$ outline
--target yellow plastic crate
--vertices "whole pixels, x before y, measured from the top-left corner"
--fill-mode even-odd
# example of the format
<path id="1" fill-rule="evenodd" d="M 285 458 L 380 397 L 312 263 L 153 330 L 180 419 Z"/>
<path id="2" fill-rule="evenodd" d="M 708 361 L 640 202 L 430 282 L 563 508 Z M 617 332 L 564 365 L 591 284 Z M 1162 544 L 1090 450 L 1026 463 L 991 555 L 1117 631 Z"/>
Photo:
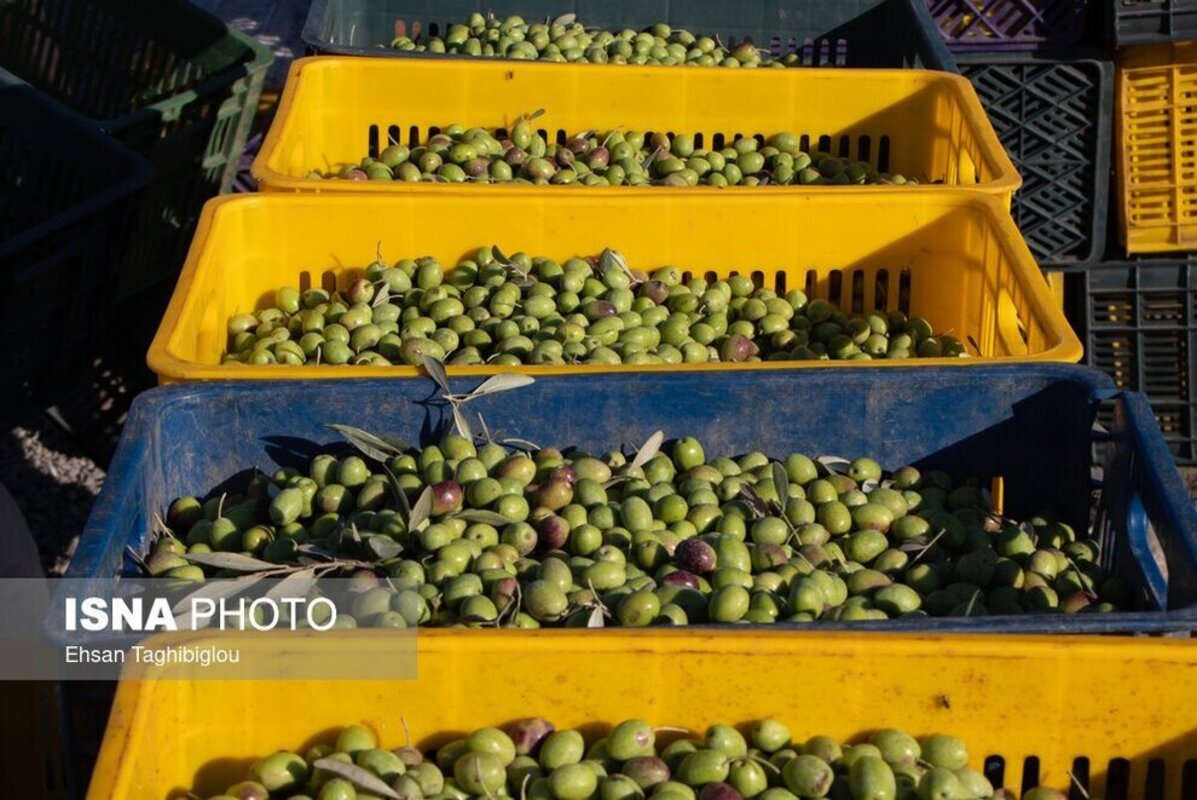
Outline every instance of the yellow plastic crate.
<path id="1" fill-rule="evenodd" d="M 121 681 L 88 796 L 89 800 L 146 800 L 180 796 L 194 785 L 206 797 L 241 779 L 251 761 L 275 750 L 308 747 L 314 734 L 329 737 L 346 724 L 363 723 L 375 729 L 384 748 L 406 745 L 405 722 L 417 747 L 440 746 L 434 733 L 467 731 L 539 714 L 564 727 L 642 717 L 657 725 L 683 727 L 699 733 L 714 722 L 746 723 L 772 714 L 788 724 L 797 740 L 818 734 L 847 738 L 881 727 L 898 726 L 918 736 L 939 732 L 965 737 L 975 770 L 1001 758 L 1004 785 L 1018 789 L 1024 777 L 1067 791 L 1073 774 L 1091 798 L 1190 800 L 1197 791 L 1197 725 L 1197 647 L 1179 640 L 776 632 L 738 631 L 440 631 L 418 633 L 416 678 L 390 681 L 327 681 L 185 680 L 195 674 L 182 665 L 128 670 Z M 280 664 L 335 654 L 349 639 L 368 637 L 379 659 L 409 657 L 411 642 L 383 631 L 300 635 L 276 646 Z M 230 646 L 235 642 L 225 634 L 183 641 Z"/>
<path id="2" fill-rule="evenodd" d="M 825 191 L 900 193 L 942 191 L 943 185 L 965 187 L 1009 200 L 1022 181 L 1001 145 L 969 81 L 943 72 L 908 70 L 790 69 L 686 69 L 628 66 L 579 70 L 575 65 L 494 61 L 347 58 L 308 58 L 293 63 L 274 122 L 252 167 L 262 190 L 380 193 L 498 192 L 523 194 L 547 190 L 563 193 L 585 190 L 588 197 L 635 192 L 700 192 L 753 193 L 755 188 L 592 187 L 333 181 L 316 181 L 304 178 L 312 169 L 323 170 L 376 153 L 393 142 L 409 144 L 448 124 L 506 128 L 521 115 L 543 108 L 537 123 L 549 138 L 617 127 L 694 134 L 696 143 L 716 144 L 739 137 L 790 130 L 804 137 L 804 146 L 858 159 L 924 181 L 922 187 L 819 187 Z M 769 193 L 805 191 L 802 187 L 769 187 Z"/>
<path id="3" fill-rule="evenodd" d="M 1189 41 L 1127 48 L 1119 52 L 1116 133 L 1118 143 L 1117 170 L 1120 200 L 1120 236 L 1128 254 L 1197 250 L 1197 86 L 1197 42 Z"/>
<path id="4" fill-rule="evenodd" d="M 996 198 L 958 193 L 821 195 L 816 191 L 747 195 L 538 193 L 513 203 L 511 196 L 491 194 L 369 195 L 256 194 L 215 199 L 207 204 L 176 290 L 147 358 L 162 381 L 222 379 L 296 379 L 416 376 L 416 367 L 222 365 L 228 317 L 269 304 L 279 286 L 346 288 L 381 251 L 387 260 L 430 254 L 449 263 L 487 244 L 559 259 L 597 253 L 611 245 L 637 267 L 678 266 L 688 275 L 746 275 L 781 292 L 794 287 L 836 303 L 846 312 L 893 307 L 928 318 L 935 330 L 955 334 L 978 357 L 873 361 L 878 367 L 956 365 L 1012 361 L 1077 362 L 1083 351 L 1008 214 Z M 662 366 L 450 366 L 451 374 L 478 375 L 504 371 L 541 375 L 597 371 L 785 369 L 862 364 L 855 360 Z"/>

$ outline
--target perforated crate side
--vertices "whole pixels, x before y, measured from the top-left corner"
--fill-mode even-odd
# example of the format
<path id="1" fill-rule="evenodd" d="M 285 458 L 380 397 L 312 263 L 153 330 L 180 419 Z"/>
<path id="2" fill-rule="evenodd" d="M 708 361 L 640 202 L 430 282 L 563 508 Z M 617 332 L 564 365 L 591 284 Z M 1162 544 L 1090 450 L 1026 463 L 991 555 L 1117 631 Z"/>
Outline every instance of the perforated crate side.
<path id="1" fill-rule="evenodd" d="M 1015 197 L 1011 211 L 1038 262 L 1047 266 L 1089 263 L 1098 257 L 1105 240 L 1108 206 L 1113 97 L 1113 64 L 1095 59 L 1065 60 L 1041 59 L 1026 55 L 975 54 L 956 57 L 960 70 L 973 84 L 1002 143 L 1025 182 Z"/>
<path id="2" fill-rule="evenodd" d="M 937 26 L 953 52 L 990 52 L 1019 51 L 1066 47 L 1078 41 L 1084 33 L 1086 18 L 1086 0 L 924 0 Z"/>
<path id="3" fill-rule="evenodd" d="M 1103 263 L 1070 276 L 1069 286 L 1074 322 L 1085 345 L 1085 362 L 1111 376 L 1119 387 L 1146 393 L 1168 445 L 1178 463 L 1197 464 L 1197 395 L 1192 379 L 1197 372 L 1197 259 Z M 1099 420 L 1108 425 L 1111 420 L 1099 416 Z"/>
<path id="4" fill-rule="evenodd" d="M 1102 0 L 1105 5 L 1107 32 L 1111 42 L 1118 47 L 1134 44 L 1148 44 L 1197 38 L 1197 0 Z"/>

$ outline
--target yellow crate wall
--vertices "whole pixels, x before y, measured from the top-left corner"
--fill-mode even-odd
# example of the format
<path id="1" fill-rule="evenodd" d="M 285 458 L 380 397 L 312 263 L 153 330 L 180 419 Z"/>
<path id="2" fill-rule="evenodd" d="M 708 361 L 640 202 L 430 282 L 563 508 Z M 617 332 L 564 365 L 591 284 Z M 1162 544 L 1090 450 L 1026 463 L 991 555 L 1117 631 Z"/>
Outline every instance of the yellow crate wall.
<path id="1" fill-rule="evenodd" d="M 920 187 L 822 187 L 824 191 L 942 191 L 945 185 L 995 194 L 1007 203 L 1021 182 L 967 79 L 945 73 L 913 70 L 707 70 L 625 66 L 581 71 L 570 65 L 349 58 L 300 59 L 292 66 L 276 118 L 252 169 L 261 189 L 361 193 L 490 191 L 523 194 L 540 191 L 601 193 L 715 191 L 737 194 L 763 190 L 750 187 L 702 188 L 541 186 L 310 180 L 305 177 L 312 169 L 327 171 L 342 163 L 354 163 L 395 141 L 408 144 L 450 124 L 507 128 L 524 114 L 544 109 L 534 125 L 561 141 L 584 130 L 623 129 L 695 134 L 706 146 L 742 136 L 768 135 L 787 130 L 805 137 L 811 151 L 825 145 L 828 151 L 877 164 L 882 147 L 888 148 L 888 169 L 933 184 Z M 803 191 L 802 187 L 764 187 L 771 191 Z"/>
<path id="2" fill-rule="evenodd" d="M 218 199 L 207 206 L 174 296 L 149 353 L 149 363 L 164 381 L 211 379 L 294 379 L 416 376 L 415 367 L 282 366 L 221 365 L 228 317 L 271 304 L 275 290 L 284 285 L 346 288 L 380 252 L 389 261 L 432 254 L 448 266 L 486 244 L 560 259 L 597 254 L 607 245 L 621 252 L 633 267 L 648 269 L 671 264 L 693 274 L 759 273 L 758 281 L 777 287 L 775 274 L 785 274 L 785 286 L 837 301 L 846 313 L 878 306 L 878 284 L 888 287 L 883 305 L 926 317 L 936 329 L 977 344 L 972 358 L 877 360 L 868 364 L 887 367 L 972 364 L 996 361 L 1077 361 L 1082 351 L 1005 209 L 993 198 L 964 195 L 835 195 L 816 198 L 814 193 L 732 198 L 724 195 L 618 196 L 538 194 L 516 203 L 501 195 L 318 196 L 303 194 L 268 194 Z M 781 369 L 860 365 L 846 360 L 661 366 L 450 366 L 452 374 L 487 374 L 506 370 L 536 375 L 603 371 Z"/>
<path id="3" fill-rule="evenodd" d="M 1197 250 L 1197 41 L 1124 48 L 1120 51 L 1117 75 L 1116 160 L 1119 191 L 1120 237 L 1128 254 Z"/>
<path id="4" fill-rule="evenodd" d="M 1183 770 L 1197 768 L 1197 650 L 1182 641 L 1164 639 L 954 636 L 740 631 L 529 631 L 420 631 L 416 679 L 386 681 L 228 681 L 182 680 L 193 674 L 182 665 L 131 673 L 121 682 L 88 800 L 180 797 L 191 786 L 210 796 L 243 777 L 251 761 L 280 748 L 299 749 L 332 739 L 343 725 L 362 723 L 374 728 L 387 749 L 407 744 L 404 723 L 419 747 L 440 746 L 453 736 L 535 715 L 551 719 L 559 728 L 582 726 L 591 737 L 625 718 L 639 717 L 661 726 L 679 726 L 700 734 L 710 723 L 727 722 L 743 726 L 768 715 L 782 719 L 798 742 L 818 733 L 848 739 L 891 725 L 921 736 L 939 732 L 963 737 L 970 746 L 970 766 L 980 770 L 993 756 L 1003 759 L 1005 786 L 1019 788 L 1030 758 L 1037 759 L 1038 781 L 1064 791 L 1087 771 L 1089 798 L 1145 797 L 1149 771 L 1161 772 L 1162 800 L 1183 800 Z M 284 677 L 294 659 L 331 655 L 342 640 L 337 635 L 309 633 L 282 646 L 278 655 Z M 349 637 L 370 637 L 380 658 L 405 658 L 411 642 L 383 631 L 345 633 Z M 221 638 L 190 638 L 198 644 L 233 645 L 227 633 Z M 241 646 L 266 646 L 258 636 Z M 1130 792 L 1117 794 L 1123 774 Z"/>

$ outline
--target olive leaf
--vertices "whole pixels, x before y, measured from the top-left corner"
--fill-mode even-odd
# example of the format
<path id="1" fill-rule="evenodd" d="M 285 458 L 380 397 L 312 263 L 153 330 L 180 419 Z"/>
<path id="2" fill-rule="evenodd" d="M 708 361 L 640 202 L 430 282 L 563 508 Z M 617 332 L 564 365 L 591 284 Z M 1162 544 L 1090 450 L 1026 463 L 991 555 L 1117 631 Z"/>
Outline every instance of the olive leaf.
<path id="1" fill-rule="evenodd" d="M 380 280 L 377 292 L 372 302 L 371 306 L 375 308 L 388 302 L 390 294 L 389 285 Z"/>
<path id="2" fill-rule="evenodd" d="M 879 486 L 880 482 L 874 479 L 867 479 L 861 483 L 860 490 L 865 493 L 871 492 Z"/>
<path id="3" fill-rule="evenodd" d="M 382 465 L 387 477 L 388 487 L 389 488 L 396 506 L 402 511 L 405 519 L 410 518 L 411 512 L 411 508 L 405 493 L 398 481 L 397 477 L 388 465 L 384 463 Z"/>
<path id="4" fill-rule="evenodd" d="M 367 537 L 366 541 L 366 546 L 374 555 L 378 560 L 384 560 L 396 557 L 402 553 L 403 549 L 401 545 L 390 537 L 384 534 L 378 534 Z"/>
<path id="5" fill-rule="evenodd" d="M 556 25 L 567 26 L 573 24 L 576 20 L 578 16 L 574 13 L 565 13 L 552 20 L 552 25 Z"/>
<path id="6" fill-rule="evenodd" d="M 764 517 L 768 515 L 768 505 L 756 492 L 749 484 L 745 483 L 740 486 L 740 494 L 745 500 L 754 514 L 754 517 Z"/>
<path id="7" fill-rule="evenodd" d="M 663 431 L 657 430 L 650 436 L 640 448 L 627 469 L 634 470 L 641 467 L 658 454 L 665 438 Z"/>
<path id="8" fill-rule="evenodd" d="M 271 589 L 267 591 L 265 596 L 271 599 L 305 597 L 308 595 L 315 583 L 315 568 L 309 568 L 294 572 L 281 579 Z"/>
<path id="9" fill-rule="evenodd" d="M 328 424 L 327 427 L 337 432 L 363 454 L 379 462 L 385 462 L 389 457 L 402 454 L 405 448 L 403 444 L 393 439 L 376 435 L 352 426 L 340 424 Z"/>
<path id="10" fill-rule="evenodd" d="M 362 541 L 360 534 L 357 527 L 355 523 L 351 522 L 349 526 L 348 525 L 351 535 L 352 541 L 357 544 L 360 544 Z"/>
<path id="11" fill-rule="evenodd" d="M 241 572 L 257 572 L 276 569 L 278 565 L 237 553 L 185 553 L 180 556 L 191 562 L 220 569 L 226 569 Z"/>
<path id="12" fill-rule="evenodd" d="M 192 609 L 195 600 L 207 599 L 217 601 L 239 594 L 249 588 L 262 579 L 261 575 L 253 574 L 229 580 L 217 580 L 207 581 L 199 588 L 189 593 L 177 602 L 171 610 L 176 617 L 177 622 L 182 620 L 186 612 Z"/>
<path id="13" fill-rule="evenodd" d="M 142 573 L 148 575 L 149 571 L 148 564 L 141 554 L 136 551 L 131 545 L 126 545 L 125 552 L 138 567 Z"/>
<path id="14" fill-rule="evenodd" d="M 647 171 L 657 157 L 664 149 L 660 146 L 659 146 L 650 153 L 642 164 L 642 168 Z"/>
<path id="15" fill-rule="evenodd" d="M 505 373 L 492 376 L 487 379 L 470 393 L 465 399 L 471 399 L 493 393 L 511 390 L 533 384 L 535 380 L 532 376 L 510 373 Z"/>
<path id="16" fill-rule="evenodd" d="M 417 529 L 427 520 L 431 513 L 433 502 L 433 490 L 430 485 L 423 490 L 412 509 L 408 522 L 408 530 L 413 532 Z"/>
<path id="17" fill-rule="evenodd" d="M 524 117 L 526 120 L 531 121 L 536 119 L 542 116 L 546 113 L 546 109 L 542 108 L 539 108 Z"/>
<path id="18" fill-rule="evenodd" d="M 824 467 L 829 473 L 836 474 L 846 474 L 846 465 L 851 464 L 850 460 L 837 456 L 824 455 L 815 457 L 815 461 Z"/>
<path id="19" fill-rule="evenodd" d="M 771 471 L 775 487 L 779 500 L 779 505 L 784 509 L 789 497 L 789 480 L 787 471 L 782 464 L 778 462 L 773 462 Z"/>
<path id="20" fill-rule="evenodd" d="M 989 489 L 985 487 L 982 487 L 979 492 L 985 509 L 989 510 L 993 508 L 992 495 Z"/>
<path id="21" fill-rule="evenodd" d="M 487 524 L 498 527 L 510 524 L 511 520 L 495 512 L 482 509 L 465 509 L 454 515 L 454 518 L 460 519 L 470 522 Z"/>
<path id="22" fill-rule="evenodd" d="M 447 393 L 451 392 L 447 376 L 444 365 L 440 361 L 425 355 L 422 358 L 423 365 L 428 375 Z"/>
<path id="23" fill-rule="evenodd" d="M 492 255 L 495 261 L 502 265 L 510 265 L 510 259 L 501 251 L 497 245 L 492 245 L 491 248 Z"/>
<path id="24" fill-rule="evenodd" d="M 454 418 L 455 426 L 459 435 L 469 440 L 473 440 L 473 436 L 472 429 L 466 416 L 458 403 L 451 403 L 451 410 Z"/>
<path id="25" fill-rule="evenodd" d="M 400 796 L 389 786 L 374 774 L 365 769 L 338 759 L 327 757 L 318 759 L 313 763 L 314 767 L 321 769 L 345 779 L 367 791 L 383 797 L 399 800 Z"/>
<path id="26" fill-rule="evenodd" d="M 587 621 L 587 628 L 601 628 L 605 627 L 604 612 L 601 605 L 595 605 L 591 611 Z"/>

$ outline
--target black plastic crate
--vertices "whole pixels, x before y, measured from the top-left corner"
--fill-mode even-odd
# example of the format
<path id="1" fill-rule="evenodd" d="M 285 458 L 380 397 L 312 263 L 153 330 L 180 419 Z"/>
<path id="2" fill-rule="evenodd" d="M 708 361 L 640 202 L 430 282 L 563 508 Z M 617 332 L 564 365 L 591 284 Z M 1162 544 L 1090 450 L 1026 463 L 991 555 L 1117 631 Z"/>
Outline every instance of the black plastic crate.
<path id="1" fill-rule="evenodd" d="M 1105 0 L 1107 33 L 1112 43 L 1118 47 L 1134 44 L 1157 43 L 1197 38 L 1197 0 Z"/>
<path id="2" fill-rule="evenodd" d="M 265 73 L 273 57 L 268 49 L 184 0 L 0 0 L 0 65 L 71 108 L 149 159 L 154 176 L 130 217 L 129 244 L 121 270 L 120 296 L 130 296 L 145 288 L 176 277 L 204 201 L 231 187 L 256 109 Z"/>
<path id="3" fill-rule="evenodd" d="M 1084 35 L 1087 0 L 924 0 L 952 52 L 1000 52 L 1056 49 L 1074 44 Z"/>
<path id="4" fill-rule="evenodd" d="M 1113 64 L 1093 57 L 1086 51 L 1083 57 L 1044 58 L 1026 54 L 956 54 L 955 59 L 960 72 L 971 80 L 999 137 L 1025 182 L 1013 200 L 1012 213 L 1037 261 L 1048 267 L 1090 263 L 1100 257 L 1105 240 L 1108 214 L 1113 100 Z"/>
<path id="5" fill-rule="evenodd" d="M 1110 375 L 1120 388 L 1139 390 L 1147 394 L 1168 446 L 1179 464 L 1197 465 L 1197 389 L 1194 385 L 1197 360 L 1197 255 L 1186 258 L 1101 263 L 1066 275 L 1066 300 L 1071 321 L 1085 345 L 1084 362 Z M 1113 420 L 1099 416 L 1099 421 L 1108 426 Z"/>
<path id="6" fill-rule="evenodd" d="M 0 371 L 10 392 L 1 419 L 17 411 L 17 397 L 28 398 L 41 405 L 53 403 L 87 371 L 90 350 L 105 320 L 120 263 L 114 253 L 122 246 L 122 219 L 128 212 L 132 195 L 150 179 L 147 162 L 82 118 L 11 76 L 0 71 L 0 336 L 7 344 L 0 352 Z"/>
<path id="7" fill-rule="evenodd" d="M 642 28 L 660 21 L 702 35 L 719 35 L 726 45 L 747 39 L 777 55 L 792 52 L 803 54 L 803 63 L 818 66 L 883 67 L 919 66 L 932 69 L 950 69 L 950 54 L 922 0 L 662 0 L 527 0 L 497 3 L 486 0 L 313 0 L 302 36 L 310 54 L 325 54 L 439 58 L 469 58 L 452 54 L 413 53 L 390 49 L 389 44 L 399 31 L 436 33 L 446 29 L 448 24 L 465 21 L 471 13 L 519 14 L 528 20 L 551 18 L 574 12 L 582 23 L 602 29 Z"/>

